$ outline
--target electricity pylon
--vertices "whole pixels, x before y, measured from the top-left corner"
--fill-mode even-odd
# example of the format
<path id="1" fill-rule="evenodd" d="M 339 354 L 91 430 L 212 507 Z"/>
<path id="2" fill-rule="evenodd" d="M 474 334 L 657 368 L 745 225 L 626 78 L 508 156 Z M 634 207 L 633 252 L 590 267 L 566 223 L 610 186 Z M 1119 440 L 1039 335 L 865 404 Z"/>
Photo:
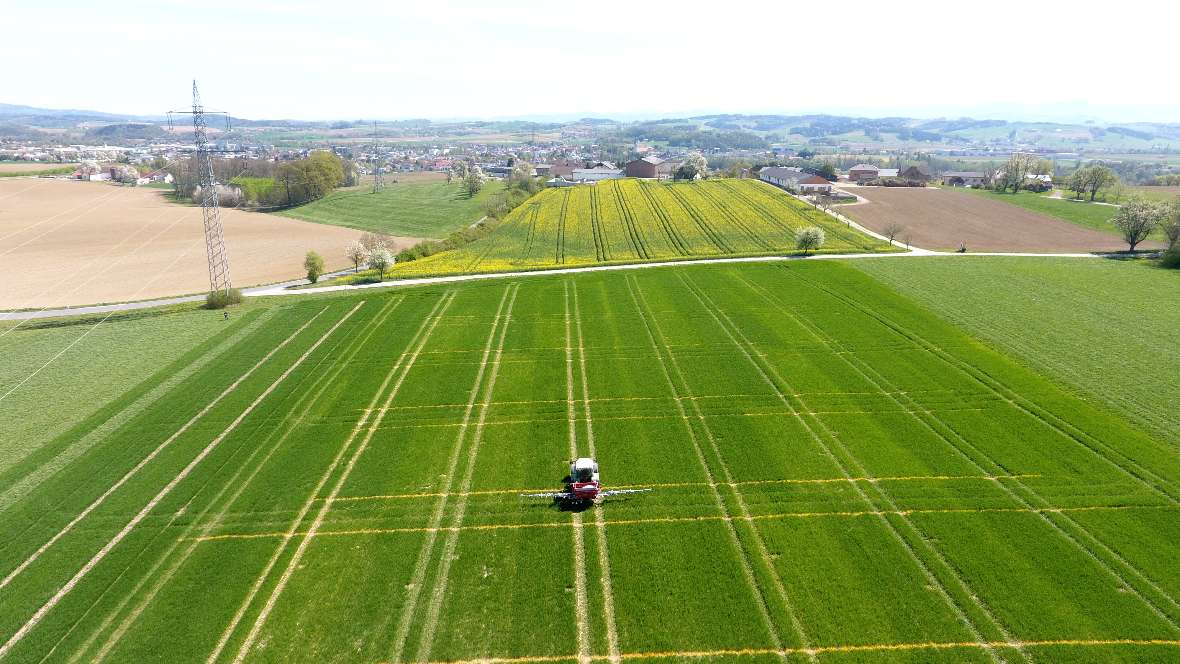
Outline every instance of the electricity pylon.
<path id="1" fill-rule="evenodd" d="M 373 193 L 379 193 L 383 188 L 383 177 L 378 166 L 377 145 L 377 126 L 374 120 L 373 127 L 373 132 L 372 137 L 373 139 L 371 163 L 373 178 Z"/>
<path id="2" fill-rule="evenodd" d="M 206 115 L 224 113 L 206 111 L 201 103 L 196 80 L 194 80 L 192 90 L 192 111 L 194 138 L 196 149 L 196 171 L 201 193 L 201 205 L 207 252 L 208 268 L 211 292 L 221 291 L 228 292 L 232 286 L 229 268 L 229 263 L 220 216 L 219 201 L 208 141 Z M 182 111 L 170 113 L 188 113 Z"/>

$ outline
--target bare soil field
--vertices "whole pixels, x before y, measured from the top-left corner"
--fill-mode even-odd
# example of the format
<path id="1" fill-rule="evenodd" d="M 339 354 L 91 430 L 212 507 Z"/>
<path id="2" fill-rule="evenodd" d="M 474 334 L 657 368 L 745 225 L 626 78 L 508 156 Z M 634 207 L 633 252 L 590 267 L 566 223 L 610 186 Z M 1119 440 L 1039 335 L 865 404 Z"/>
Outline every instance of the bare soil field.
<path id="1" fill-rule="evenodd" d="M 6 273 L 0 296 L 0 309 L 36 308 L 137 300 L 207 291 L 208 283 L 201 209 L 169 203 L 158 189 L 117 187 L 109 184 L 47 179 L 32 180 L 0 180 L 0 257 Z M 310 249 L 322 254 L 329 270 L 347 267 L 343 248 L 362 233 L 356 230 L 243 211 L 223 210 L 222 215 L 234 284 L 243 287 L 301 277 L 304 254 Z M 415 238 L 398 238 L 398 247 L 416 242 Z"/>
<path id="2" fill-rule="evenodd" d="M 68 166 L 74 166 L 77 164 L 48 163 L 26 162 L 18 162 L 14 163 L 0 163 L 0 173 L 34 173 L 59 169 Z"/>
<path id="3" fill-rule="evenodd" d="M 854 191 L 868 200 L 865 204 L 841 207 L 841 212 L 873 231 L 880 232 L 894 221 L 905 228 L 898 238 L 909 236 L 913 246 L 935 250 L 955 250 L 964 242 L 969 251 L 1035 251 L 1072 252 L 1125 250 L 1127 246 L 1116 236 L 1084 228 L 1004 202 L 947 189 L 913 189 L 870 187 L 859 187 Z"/>

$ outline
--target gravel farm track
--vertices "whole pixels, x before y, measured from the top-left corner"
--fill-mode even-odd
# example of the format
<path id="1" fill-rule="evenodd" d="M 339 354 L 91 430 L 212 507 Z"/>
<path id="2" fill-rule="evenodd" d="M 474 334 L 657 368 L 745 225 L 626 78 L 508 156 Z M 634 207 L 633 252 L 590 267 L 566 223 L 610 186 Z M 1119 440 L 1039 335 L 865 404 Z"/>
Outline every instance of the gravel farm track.
<path id="1" fill-rule="evenodd" d="M 116 187 L 108 184 L 39 178 L 12 178 L 0 180 L 0 251 L 8 276 L 0 295 L 0 309 L 21 309 L 138 300 L 206 291 L 207 279 L 200 208 L 171 204 L 164 198 L 162 190 Z M 325 257 L 328 269 L 344 268 L 344 247 L 361 233 L 356 230 L 234 210 L 221 211 L 235 282 L 244 286 L 272 283 L 301 275 L 304 253 L 313 249 Z M 415 242 L 410 238 L 398 238 L 399 247 Z"/>
<path id="2" fill-rule="evenodd" d="M 913 245 L 934 250 L 955 250 L 963 242 L 971 252 L 1076 252 L 1125 250 L 1127 245 L 1116 236 L 1084 228 L 1007 203 L 952 190 L 929 188 L 922 189 L 871 187 L 855 187 L 848 190 L 867 199 L 867 203 L 840 207 L 841 212 L 872 231 L 881 232 L 891 223 L 896 222 L 905 228 L 902 237 L 908 234 Z"/>

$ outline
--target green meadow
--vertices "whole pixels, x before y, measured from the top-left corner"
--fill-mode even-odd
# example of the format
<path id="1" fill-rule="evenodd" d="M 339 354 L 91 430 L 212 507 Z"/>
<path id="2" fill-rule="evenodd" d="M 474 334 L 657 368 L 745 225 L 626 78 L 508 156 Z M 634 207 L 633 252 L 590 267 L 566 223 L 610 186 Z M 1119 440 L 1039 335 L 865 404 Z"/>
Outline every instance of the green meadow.
<path id="1" fill-rule="evenodd" d="M 1045 194 L 1023 191 L 1016 194 L 979 189 L 963 189 L 973 194 L 1000 200 L 1026 209 L 1069 222 L 1076 225 L 1118 236 L 1119 231 L 1111 222 L 1120 208 L 1112 205 L 1062 198 L 1052 198 Z M 1069 195 L 1069 191 L 1062 194 Z"/>
<path id="2" fill-rule="evenodd" d="M 338 190 L 319 200 L 275 213 L 286 217 L 397 236 L 421 238 L 442 238 L 481 219 L 485 202 L 504 188 L 500 182 L 490 182 L 474 197 L 469 197 L 459 183 L 449 184 L 441 180 L 412 179 L 394 183 L 395 175 L 386 175 L 386 183 L 380 192 L 374 193 L 368 181 L 356 187 Z"/>

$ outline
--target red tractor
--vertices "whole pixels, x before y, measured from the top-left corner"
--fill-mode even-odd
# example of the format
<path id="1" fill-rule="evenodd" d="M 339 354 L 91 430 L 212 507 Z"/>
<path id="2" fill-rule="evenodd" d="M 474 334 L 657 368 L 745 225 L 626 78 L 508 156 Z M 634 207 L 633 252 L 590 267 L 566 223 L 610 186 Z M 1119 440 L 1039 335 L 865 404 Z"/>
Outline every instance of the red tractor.
<path id="1" fill-rule="evenodd" d="M 602 490 L 601 485 L 598 465 L 595 459 L 589 458 L 578 458 L 570 462 L 570 473 L 565 479 L 565 490 L 560 492 L 525 494 L 521 497 L 536 498 L 550 498 L 554 501 L 583 504 L 593 503 L 602 498 L 619 495 L 648 492 L 652 489 L 626 489 Z"/>

